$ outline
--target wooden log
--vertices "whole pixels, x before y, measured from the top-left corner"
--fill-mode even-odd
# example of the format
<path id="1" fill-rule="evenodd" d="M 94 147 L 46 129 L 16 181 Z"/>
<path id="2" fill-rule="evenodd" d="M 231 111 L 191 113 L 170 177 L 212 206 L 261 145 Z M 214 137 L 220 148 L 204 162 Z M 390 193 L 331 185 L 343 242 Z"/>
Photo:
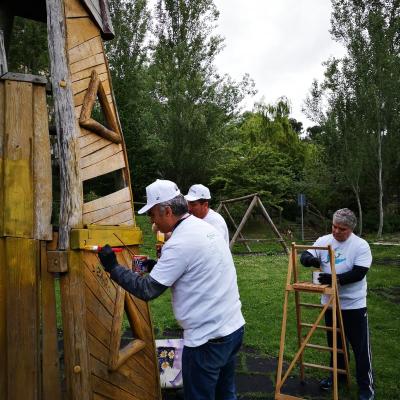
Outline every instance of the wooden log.
<path id="1" fill-rule="evenodd" d="M 70 76 L 67 60 L 66 51 L 67 44 L 63 0 L 46 0 L 49 53 L 51 64 L 51 72 L 56 124 L 60 155 L 60 182 L 61 192 L 59 240 L 60 249 L 67 249 L 69 245 L 69 232 L 72 227 L 79 227 L 82 222 L 82 207 L 83 203 L 80 176 L 77 140 L 79 129 L 76 123 Z M 68 38 L 74 34 L 69 31 Z M 94 37 L 99 33 L 95 32 Z"/>
<path id="2" fill-rule="evenodd" d="M 8 72 L 8 68 L 7 61 L 5 46 L 4 36 L 4 32 L 3 29 L 0 29 L 0 76 L 1 76 L 7 72 Z"/>
<path id="3" fill-rule="evenodd" d="M 4 162 L 4 151 L 5 129 L 5 118 L 4 113 L 0 113 L 0 237 L 3 237 L 4 227 L 4 184 L 3 180 Z M 4 101 L 5 93 L 5 83 L 0 81 L 0 110 L 4 110 L 5 104 L 5 99 Z"/>
<path id="4" fill-rule="evenodd" d="M 221 203 L 231 203 L 241 201 L 252 198 L 255 196 L 258 196 L 258 193 L 253 193 L 255 194 L 252 194 L 236 198 L 224 200 L 221 201 Z"/>
<path id="5" fill-rule="evenodd" d="M 90 374 L 88 352 L 86 314 L 86 303 L 84 278 L 82 262 L 78 252 L 71 251 L 69 254 L 68 274 L 62 275 L 60 281 L 64 337 L 65 373 L 67 385 L 68 399 L 75 400 L 90 400 L 92 392 L 90 382 Z"/>
<path id="6" fill-rule="evenodd" d="M 257 196 L 258 203 L 261 209 L 263 215 L 271 227 L 274 233 L 278 239 L 286 254 L 289 254 L 289 251 L 284 240 L 269 215 L 259 197 Z"/>
<path id="7" fill-rule="evenodd" d="M 61 381 L 58 351 L 57 322 L 56 313 L 56 302 L 55 293 L 54 276 L 47 271 L 47 252 L 45 243 L 41 242 L 40 246 L 41 266 L 41 299 L 42 327 L 42 400 L 62 400 L 61 389 Z"/>
<path id="8" fill-rule="evenodd" d="M 50 146 L 46 97 L 45 87 L 36 85 L 33 88 L 33 126 L 34 130 L 33 145 L 33 179 L 34 201 L 34 238 L 41 240 L 52 240 L 52 235 L 51 217 L 52 211 L 52 178 Z"/>
<path id="9" fill-rule="evenodd" d="M 6 238 L 6 250 L 7 276 L 6 285 L 7 289 L 6 302 L 7 334 L 7 400 L 39 400 L 40 347 L 39 342 L 39 310 L 38 306 L 39 288 L 38 270 L 39 266 L 39 254 L 38 241 L 24 238 Z"/>
<path id="10" fill-rule="evenodd" d="M 228 217 L 233 225 L 236 231 L 238 228 L 238 227 L 232 216 L 229 211 L 226 205 L 222 203 L 220 203 L 220 207 L 221 205 L 224 209 Z M 251 252 L 251 248 L 249 246 L 246 242 L 244 242 L 245 246 L 249 252 Z M 244 237 L 240 231 L 239 233 L 239 237 L 242 239 L 244 239 Z"/>
<path id="11" fill-rule="evenodd" d="M 243 217 L 238 227 L 231 240 L 229 245 L 230 249 L 232 249 L 235 243 L 237 238 L 242 230 L 250 215 L 253 209 L 257 202 L 257 197 L 253 197 L 253 199 L 250 204 Z"/>

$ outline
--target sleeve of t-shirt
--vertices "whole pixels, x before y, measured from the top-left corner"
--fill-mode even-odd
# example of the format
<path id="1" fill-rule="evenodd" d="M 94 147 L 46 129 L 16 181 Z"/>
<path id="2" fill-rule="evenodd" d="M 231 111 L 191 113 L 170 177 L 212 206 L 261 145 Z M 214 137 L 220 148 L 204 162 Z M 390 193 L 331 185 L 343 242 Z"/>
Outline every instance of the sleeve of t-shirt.
<path id="1" fill-rule="evenodd" d="M 161 284 L 169 287 L 173 285 L 185 272 L 187 268 L 187 262 L 181 251 L 177 247 L 177 245 L 168 241 L 164 246 L 162 250 L 162 254 L 156 265 L 155 265 L 150 274 L 151 277 Z"/>
<path id="2" fill-rule="evenodd" d="M 363 240 L 361 243 L 354 259 L 354 265 L 363 267 L 370 268 L 370 267 L 372 263 L 372 256 L 371 252 L 370 247 L 367 242 Z"/>

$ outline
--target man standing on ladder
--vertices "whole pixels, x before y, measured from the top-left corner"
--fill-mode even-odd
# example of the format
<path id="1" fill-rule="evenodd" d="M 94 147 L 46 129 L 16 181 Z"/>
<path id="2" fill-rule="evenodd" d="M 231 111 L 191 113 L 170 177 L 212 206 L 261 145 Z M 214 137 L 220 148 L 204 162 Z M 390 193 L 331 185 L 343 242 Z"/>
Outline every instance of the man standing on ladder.
<path id="1" fill-rule="evenodd" d="M 367 242 L 353 233 L 357 220 L 353 212 L 346 208 L 334 212 L 332 226 L 332 234 L 326 235 L 317 239 L 313 246 L 326 246 L 331 245 L 335 255 L 335 266 L 338 282 L 338 290 L 346 338 L 350 342 L 355 356 L 357 381 L 359 389 L 359 400 L 374 400 L 374 388 L 369 335 L 368 319 L 366 302 L 367 288 L 366 275 L 372 263 L 372 257 L 370 248 Z M 329 257 L 327 251 L 310 249 L 302 254 L 300 261 L 304 266 L 317 268 L 321 267 L 322 271 L 318 279 L 321 284 L 332 284 Z M 319 382 L 322 390 L 330 390 L 333 384 L 332 375 Z M 326 326 L 332 326 L 332 313 L 329 309 L 325 315 Z M 345 369 L 344 355 L 338 353 L 338 368 Z M 327 331 L 328 346 L 332 348 L 332 333 Z M 340 337 L 338 337 L 338 349 L 342 348 Z M 323 295 L 321 301 L 324 305 L 326 301 Z"/>
<path id="2" fill-rule="evenodd" d="M 201 184 L 195 184 L 190 187 L 188 193 L 185 197 L 188 203 L 189 212 L 198 218 L 202 219 L 216 228 L 222 235 L 228 244 L 229 246 L 229 233 L 227 225 L 223 217 L 218 213 L 210 208 L 209 207 L 209 202 L 211 198 L 210 191 L 207 187 Z"/>

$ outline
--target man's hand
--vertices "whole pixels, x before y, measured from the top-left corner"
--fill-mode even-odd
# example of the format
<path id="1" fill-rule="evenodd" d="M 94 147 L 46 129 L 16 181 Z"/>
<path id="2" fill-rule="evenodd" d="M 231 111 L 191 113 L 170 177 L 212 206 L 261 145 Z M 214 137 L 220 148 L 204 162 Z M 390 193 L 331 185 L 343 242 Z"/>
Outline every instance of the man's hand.
<path id="1" fill-rule="evenodd" d="M 100 261 L 106 271 L 110 273 L 118 264 L 115 254 L 112 250 L 112 249 L 107 243 L 101 250 L 98 254 Z"/>
<path id="2" fill-rule="evenodd" d="M 148 273 L 150 273 L 157 262 L 156 260 L 151 259 L 147 259 L 142 262 L 145 269 Z"/>
<path id="3" fill-rule="evenodd" d="M 327 273 L 320 273 L 318 279 L 318 281 L 322 284 L 326 284 L 331 285 L 332 281 L 332 275 Z"/>
<path id="4" fill-rule="evenodd" d="M 320 260 L 316 257 L 313 256 L 310 252 L 306 251 L 304 252 L 303 252 L 300 258 L 300 262 L 306 267 L 312 267 L 319 268 L 320 266 Z"/>

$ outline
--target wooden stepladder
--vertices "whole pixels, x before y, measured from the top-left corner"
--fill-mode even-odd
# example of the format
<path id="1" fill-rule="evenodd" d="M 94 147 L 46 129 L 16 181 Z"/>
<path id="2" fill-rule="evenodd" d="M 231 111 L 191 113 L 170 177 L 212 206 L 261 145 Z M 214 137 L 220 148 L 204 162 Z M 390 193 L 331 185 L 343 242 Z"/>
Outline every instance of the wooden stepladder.
<path id="1" fill-rule="evenodd" d="M 331 372 L 333 377 L 333 388 L 332 395 L 334 400 L 338 400 L 338 373 L 345 374 L 347 378 L 347 384 L 350 385 L 350 378 L 348 356 L 338 293 L 335 265 L 335 256 L 331 246 L 323 247 L 296 245 L 292 242 L 291 251 L 289 257 L 288 269 L 284 300 L 280 347 L 277 372 L 277 379 L 275 393 L 275 400 L 293 400 L 301 398 L 281 393 L 282 387 L 297 363 L 299 364 L 301 381 L 304 381 L 304 368 L 307 367 L 326 370 Z M 307 249 L 324 250 L 328 251 L 332 276 L 332 285 L 321 285 L 310 282 L 300 282 L 299 277 L 297 263 L 297 250 L 309 250 Z M 282 378 L 284 349 L 285 343 L 289 296 L 293 292 L 294 292 L 297 326 L 298 350 Z M 332 352 L 332 367 L 304 362 L 304 352 L 306 348 Z M 317 329 L 321 329 L 332 332 L 332 347 L 323 346 L 310 343 L 310 339 Z M 301 302 L 300 293 L 318 293 L 327 295 L 328 299 L 326 305 Z M 314 323 L 306 323 L 302 322 L 301 307 L 308 308 L 321 309 Z M 326 312 L 330 307 L 332 311 L 332 328 L 320 323 Z M 338 353 L 344 354 L 345 364 L 345 369 L 339 369 L 337 366 L 337 357 Z M 339 350 L 337 346 L 338 333 L 340 335 L 343 347 Z"/>

